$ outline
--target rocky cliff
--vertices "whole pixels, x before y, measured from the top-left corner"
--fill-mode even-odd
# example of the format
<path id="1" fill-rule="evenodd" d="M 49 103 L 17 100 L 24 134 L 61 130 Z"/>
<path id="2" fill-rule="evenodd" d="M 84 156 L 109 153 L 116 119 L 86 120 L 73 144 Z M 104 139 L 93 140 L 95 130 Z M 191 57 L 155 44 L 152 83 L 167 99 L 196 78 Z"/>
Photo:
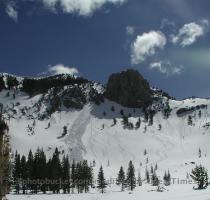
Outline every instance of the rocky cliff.
<path id="1" fill-rule="evenodd" d="M 114 74 L 111 75 L 108 81 L 106 90 L 105 94 L 106 98 L 112 101 L 114 101 L 126 107 L 135 108 L 144 106 L 150 104 L 152 101 L 152 95 L 151 90 L 149 84 L 138 71 L 131 69 L 129 69 L 129 70 Z"/>

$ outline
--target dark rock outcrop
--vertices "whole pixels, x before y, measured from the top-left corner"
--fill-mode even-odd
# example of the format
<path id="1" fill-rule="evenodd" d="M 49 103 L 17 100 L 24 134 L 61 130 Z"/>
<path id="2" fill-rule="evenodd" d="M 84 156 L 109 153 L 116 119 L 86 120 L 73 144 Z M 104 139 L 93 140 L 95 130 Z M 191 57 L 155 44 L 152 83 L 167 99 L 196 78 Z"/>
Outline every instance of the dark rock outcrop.
<path id="1" fill-rule="evenodd" d="M 120 73 L 112 74 L 109 79 L 108 82 L 105 94 L 106 98 L 112 101 L 114 101 L 126 107 L 135 108 L 141 107 L 149 105 L 152 101 L 152 93 L 149 84 L 142 76 L 138 71 L 131 69 L 127 70 Z"/>
<path id="2" fill-rule="evenodd" d="M 73 87 L 68 89 L 63 92 L 62 97 L 63 105 L 67 108 L 69 108 L 82 109 L 86 102 L 86 97 L 84 93 L 81 88 L 77 87 Z"/>

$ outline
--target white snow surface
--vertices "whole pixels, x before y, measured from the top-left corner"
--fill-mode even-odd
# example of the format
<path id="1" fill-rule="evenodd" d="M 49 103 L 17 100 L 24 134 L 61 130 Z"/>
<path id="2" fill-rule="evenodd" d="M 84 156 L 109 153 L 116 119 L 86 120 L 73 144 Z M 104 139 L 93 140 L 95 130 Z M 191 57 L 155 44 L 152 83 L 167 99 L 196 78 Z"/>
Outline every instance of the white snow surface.
<path id="1" fill-rule="evenodd" d="M 134 191 L 131 193 L 127 191 L 123 192 L 120 192 L 120 190 L 107 190 L 105 194 L 100 194 L 97 192 L 91 191 L 90 193 L 86 194 L 67 194 L 69 195 L 62 194 L 54 195 L 50 194 L 46 195 L 41 194 L 39 195 L 9 195 L 8 198 L 10 200 L 29 200 L 27 199 L 34 200 L 69 200 L 67 199 L 76 200 L 137 200 L 141 199 L 146 200 L 209 200 L 210 189 L 209 188 L 205 190 L 196 191 L 192 189 L 192 185 L 176 185 L 168 187 L 166 191 L 162 192 L 156 192 L 155 189 L 157 188 L 146 185 L 138 188 Z"/>
<path id="2" fill-rule="evenodd" d="M 5 114 L 10 130 L 12 152 L 18 151 L 19 153 L 27 155 L 31 148 L 34 153 L 38 146 L 44 149 L 48 156 L 51 156 L 55 148 L 58 147 L 60 151 L 70 155 L 70 159 L 81 160 L 86 158 L 89 162 L 96 161 L 96 166 L 93 171 L 97 173 L 100 166 L 104 166 L 105 175 L 107 179 L 115 178 L 121 165 L 126 169 L 129 161 L 131 160 L 135 163 L 136 175 L 139 171 L 144 178 L 146 165 L 149 170 L 151 165 L 158 164 L 158 174 L 161 178 L 165 171 L 169 169 L 173 178 L 186 179 L 186 173 L 190 173 L 195 164 L 203 164 L 210 172 L 210 129 L 202 127 L 210 122 L 210 100 L 197 98 L 193 99 L 188 99 L 180 101 L 176 100 L 169 100 L 169 104 L 172 109 L 171 116 L 165 120 L 161 111 L 154 115 L 154 122 L 152 126 L 148 126 L 144 119 L 141 109 L 133 109 L 125 108 L 113 102 L 107 100 L 99 106 L 92 103 L 86 104 L 82 110 L 78 110 L 62 108 L 60 112 L 56 112 L 48 119 L 42 120 L 38 120 L 38 113 L 44 112 L 45 108 L 44 103 L 38 112 L 34 106 L 40 99 L 42 95 L 38 95 L 30 99 L 27 94 L 17 91 L 15 100 L 11 95 L 7 97 L 8 90 L 5 90 L 0 93 L 0 102 L 4 104 Z M 23 200 L 28 199 L 34 200 L 45 199 L 73 199 L 98 200 L 131 199 L 135 200 L 139 199 L 158 200 L 210 200 L 210 190 L 198 191 L 192 190 L 193 185 L 175 185 L 170 187 L 169 191 L 163 193 L 151 192 L 147 191 L 152 189 L 147 185 L 137 189 L 132 195 L 127 192 L 121 193 L 117 190 L 111 193 L 113 189 L 109 189 L 107 193 L 103 195 L 97 193 L 76 195 L 45 195 L 23 196 L 10 195 L 9 199 L 14 200 L 19 199 Z M 201 118 L 198 115 L 199 110 L 190 113 L 193 120 L 193 126 L 188 126 L 188 114 L 181 117 L 177 116 L 176 112 L 179 108 L 195 106 L 202 104 L 208 105 L 208 109 L 201 109 L 202 113 Z M 126 114 L 131 113 L 132 117 L 129 119 L 135 124 L 139 117 L 141 117 L 141 127 L 137 130 L 130 130 L 124 129 L 121 123 L 122 119 L 120 112 L 122 108 Z M 63 126 L 67 126 L 68 134 L 62 138 L 57 138 L 62 135 Z M 21 114 L 21 109 L 25 107 L 27 111 L 25 115 Z M 198 149 L 200 148 L 202 152 L 202 157 L 198 158 Z M 116 118 L 117 124 L 113 126 L 113 118 Z M 159 124 L 163 127 L 159 132 L 158 128 Z M 143 131 L 145 126 L 147 126 L 147 132 Z M 116 111 L 110 110 L 113 105 Z M 147 156 L 143 155 L 146 148 Z M 149 163 L 145 163 L 148 157 Z M 105 117 L 103 114 L 104 110 L 106 113 Z M 32 127 L 30 131 L 28 127 Z"/>

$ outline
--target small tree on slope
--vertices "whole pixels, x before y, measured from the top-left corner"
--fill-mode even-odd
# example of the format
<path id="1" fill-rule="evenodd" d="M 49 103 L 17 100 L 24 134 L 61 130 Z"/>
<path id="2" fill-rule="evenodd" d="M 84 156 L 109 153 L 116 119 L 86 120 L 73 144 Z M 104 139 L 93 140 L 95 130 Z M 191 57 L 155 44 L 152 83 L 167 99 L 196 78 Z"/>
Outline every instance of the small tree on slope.
<path id="1" fill-rule="evenodd" d="M 126 181 L 127 185 L 132 192 L 136 186 L 135 170 L 134 166 L 131 160 L 129 163 L 129 164 L 127 172 L 127 177 Z"/>
<path id="2" fill-rule="evenodd" d="M 149 185 L 150 181 L 150 175 L 148 169 L 146 167 L 145 175 L 146 181 Z"/>
<path id="3" fill-rule="evenodd" d="M 153 172 L 151 179 L 152 185 L 153 186 L 158 186 L 159 184 L 159 180 L 157 174 L 156 176 L 156 172 Z"/>
<path id="4" fill-rule="evenodd" d="M 142 181 L 140 171 L 138 174 L 138 180 L 137 178 L 138 186 L 142 186 Z"/>
<path id="5" fill-rule="evenodd" d="M 122 166 L 121 166 L 120 170 L 118 174 L 117 183 L 117 185 L 121 185 L 121 191 L 125 191 L 124 190 L 126 184 L 125 177 L 125 173 Z"/>
<path id="6" fill-rule="evenodd" d="M 200 166 L 196 166 L 192 171 L 191 175 L 190 175 L 193 180 L 197 183 L 198 187 L 198 189 L 203 189 L 207 188 L 208 184 L 208 174 L 206 169 L 201 165 Z"/>
<path id="7" fill-rule="evenodd" d="M 98 184 L 97 188 L 102 192 L 100 193 L 104 193 L 104 191 L 107 185 L 106 181 L 104 177 L 104 174 L 102 166 L 101 165 L 98 176 L 98 181 L 97 179 Z"/>
<path id="8" fill-rule="evenodd" d="M 164 184 L 165 186 L 169 186 L 171 183 L 171 176 L 169 171 L 167 172 L 165 172 L 163 179 L 164 180 Z"/>

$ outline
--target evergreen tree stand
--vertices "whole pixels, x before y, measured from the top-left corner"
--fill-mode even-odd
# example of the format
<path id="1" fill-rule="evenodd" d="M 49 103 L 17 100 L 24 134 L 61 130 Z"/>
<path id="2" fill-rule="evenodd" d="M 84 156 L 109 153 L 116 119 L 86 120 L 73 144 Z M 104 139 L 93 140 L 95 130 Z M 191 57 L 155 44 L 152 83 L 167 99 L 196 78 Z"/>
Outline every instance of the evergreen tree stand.
<path id="1" fill-rule="evenodd" d="M 0 116 L 0 200 L 4 200 L 6 199 L 6 195 L 9 191 L 8 176 L 9 178 L 9 145 L 8 136 L 7 134 L 9 129 L 7 125 L 3 119 L 1 113 Z"/>

